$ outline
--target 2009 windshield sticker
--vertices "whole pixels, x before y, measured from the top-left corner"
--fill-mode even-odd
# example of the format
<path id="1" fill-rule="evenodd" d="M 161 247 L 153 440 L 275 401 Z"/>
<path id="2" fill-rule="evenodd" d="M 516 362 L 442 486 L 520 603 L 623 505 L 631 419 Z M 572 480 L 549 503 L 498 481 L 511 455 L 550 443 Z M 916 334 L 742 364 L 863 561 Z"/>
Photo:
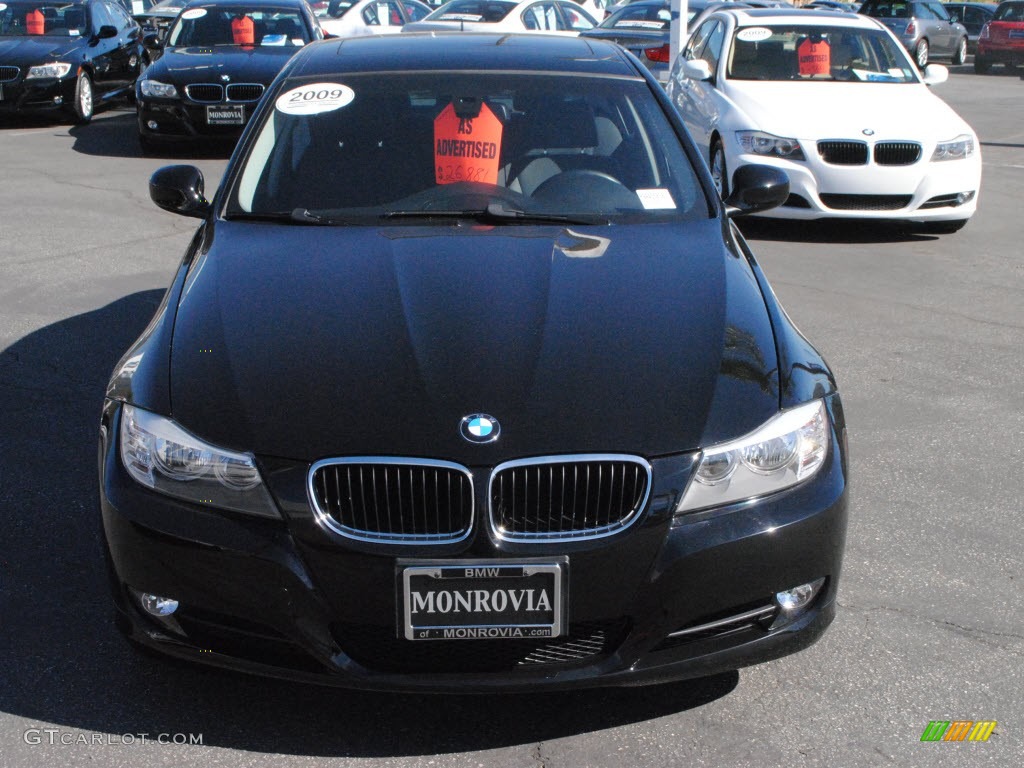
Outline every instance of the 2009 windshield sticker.
<path id="1" fill-rule="evenodd" d="M 291 115 L 308 116 L 329 112 L 346 106 L 354 100 L 355 94 L 351 88 L 342 84 L 321 82 L 302 86 L 292 89 L 278 97 L 275 103 L 275 108 L 282 113 Z"/>
<path id="2" fill-rule="evenodd" d="M 194 9 L 191 9 L 182 13 L 181 18 L 187 20 L 193 20 L 201 18 L 207 15 L 207 10 L 204 8 L 198 8 Z"/>
<path id="3" fill-rule="evenodd" d="M 1 12 L 7 9 L 8 7 L 6 4 L 2 3 L 0 3 L 0 12 Z"/>
<path id="4" fill-rule="evenodd" d="M 637 189 L 636 193 L 639 198 L 645 210 L 663 210 L 674 209 L 677 207 L 669 190 L 662 188 L 652 188 L 648 189 Z"/>
<path id="5" fill-rule="evenodd" d="M 739 31 L 736 36 L 737 39 L 746 42 L 757 42 L 765 40 L 772 36 L 772 32 L 769 28 L 761 27 L 753 27 L 749 28 L 745 28 Z"/>
<path id="6" fill-rule="evenodd" d="M 479 114 L 475 117 L 459 117 L 450 102 L 434 121 L 434 155 L 437 185 L 463 181 L 480 182 L 496 184 L 498 180 L 499 160 L 503 126 L 485 102 L 481 104 Z"/>

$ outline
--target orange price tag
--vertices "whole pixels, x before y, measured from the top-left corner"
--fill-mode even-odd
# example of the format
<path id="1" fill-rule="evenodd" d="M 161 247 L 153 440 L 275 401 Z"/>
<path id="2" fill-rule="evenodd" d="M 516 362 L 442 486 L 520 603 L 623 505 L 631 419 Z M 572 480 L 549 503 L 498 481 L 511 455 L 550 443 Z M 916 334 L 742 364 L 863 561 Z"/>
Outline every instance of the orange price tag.
<path id="1" fill-rule="evenodd" d="M 828 43 L 822 40 L 816 44 L 809 39 L 805 39 L 798 47 L 799 74 L 803 76 L 808 75 L 830 74 L 830 47 Z"/>
<path id="2" fill-rule="evenodd" d="M 231 26 L 233 38 L 233 42 L 238 45 L 253 45 L 255 41 L 255 31 L 254 22 L 252 18 L 248 16 L 239 16 L 232 19 Z"/>
<path id="3" fill-rule="evenodd" d="M 501 144 L 503 125 L 486 104 L 481 104 L 479 115 L 474 118 L 459 118 L 450 103 L 434 121 L 434 158 L 437 184 L 447 184 L 462 181 L 482 182 L 497 184 Z"/>

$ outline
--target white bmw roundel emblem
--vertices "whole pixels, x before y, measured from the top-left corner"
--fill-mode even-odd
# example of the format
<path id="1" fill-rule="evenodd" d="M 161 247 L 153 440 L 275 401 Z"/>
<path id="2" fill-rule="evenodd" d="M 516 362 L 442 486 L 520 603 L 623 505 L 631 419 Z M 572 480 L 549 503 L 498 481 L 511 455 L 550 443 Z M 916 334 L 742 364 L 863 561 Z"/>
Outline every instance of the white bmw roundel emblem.
<path id="1" fill-rule="evenodd" d="M 500 432 L 499 422 L 492 416 L 485 414 L 473 414 L 462 418 L 460 425 L 460 433 L 467 440 L 474 443 L 488 443 L 497 440 Z"/>
<path id="2" fill-rule="evenodd" d="M 867 128 L 862 130 L 862 133 L 866 136 L 870 136 L 874 135 L 875 131 L 869 128 Z"/>

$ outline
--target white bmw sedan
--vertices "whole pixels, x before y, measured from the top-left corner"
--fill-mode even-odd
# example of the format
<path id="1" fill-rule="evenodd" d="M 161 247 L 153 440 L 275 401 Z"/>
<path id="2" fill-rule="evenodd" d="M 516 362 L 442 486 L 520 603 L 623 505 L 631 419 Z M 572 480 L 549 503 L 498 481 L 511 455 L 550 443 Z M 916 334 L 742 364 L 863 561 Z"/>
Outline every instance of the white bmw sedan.
<path id="1" fill-rule="evenodd" d="M 790 219 L 849 218 L 896 219 L 922 222 L 929 232 L 952 232 L 961 228 L 976 210 L 981 174 L 980 146 L 974 130 L 929 88 L 948 79 L 947 68 L 931 64 L 921 74 L 893 35 L 870 17 L 841 13 L 747 9 L 717 11 L 697 28 L 671 69 L 668 92 L 697 144 L 703 148 L 720 191 L 727 196 L 731 174 L 744 164 L 770 164 L 786 170 L 792 191 L 785 204 L 763 215 Z"/>
<path id="2" fill-rule="evenodd" d="M 409 32 L 446 30 L 501 33 L 506 32 L 533 32 L 576 37 L 580 32 L 595 28 L 598 22 L 579 5 L 569 0 L 450 0 L 421 21 L 406 25 L 403 30 Z"/>

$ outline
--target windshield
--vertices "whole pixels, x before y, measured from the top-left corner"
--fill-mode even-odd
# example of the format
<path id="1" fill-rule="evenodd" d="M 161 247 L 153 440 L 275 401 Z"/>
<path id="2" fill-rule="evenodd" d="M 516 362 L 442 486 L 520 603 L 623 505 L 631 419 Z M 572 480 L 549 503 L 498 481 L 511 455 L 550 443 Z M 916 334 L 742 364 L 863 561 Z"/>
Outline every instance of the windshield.
<path id="1" fill-rule="evenodd" d="M 657 5 L 645 4 L 641 5 L 630 5 L 616 12 L 602 23 L 600 27 L 605 28 L 660 31 L 669 29 L 671 24 L 671 12 L 669 4 Z"/>
<path id="2" fill-rule="evenodd" d="M 271 215 L 309 223 L 377 224 L 383 219 L 443 219 L 467 212 L 506 222 L 565 217 L 589 221 L 667 220 L 709 215 L 705 199 L 680 141 L 645 82 L 620 79 L 519 74 L 366 73 L 310 83 L 287 82 L 266 114 L 227 202 L 226 215 Z"/>
<path id="3" fill-rule="evenodd" d="M 290 9 L 270 9 L 263 7 L 248 9 L 243 6 L 234 5 L 226 7 L 210 6 L 188 9 L 179 16 L 168 37 L 168 46 L 206 47 L 232 45 L 287 46 L 302 46 L 309 41 L 309 34 L 298 11 Z"/>
<path id="4" fill-rule="evenodd" d="M 994 16 L 994 20 L 999 21 L 1024 22 L 1024 3 L 1005 3 L 999 6 Z"/>
<path id="5" fill-rule="evenodd" d="M 86 8 L 82 5 L 48 2 L 0 2 L 0 36 L 46 36 L 69 37 L 90 37 L 91 31 Z"/>
<path id="6" fill-rule="evenodd" d="M 502 21 L 516 6 L 516 2 L 504 2 L 492 0 L 451 0 L 429 16 L 428 20 L 447 21 L 457 21 L 495 23 Z"/>
<path id="7" fill-rule="evenodd" d="M 901 48 L 884 30 L 802 25 L 798 26 L 765 26 L 740 28 L 735 34 L 728 64 L 728 77 L 734 80 L 792 81 L 801 80 L 906 83 L 918 81 L 915 68 Z"/>

